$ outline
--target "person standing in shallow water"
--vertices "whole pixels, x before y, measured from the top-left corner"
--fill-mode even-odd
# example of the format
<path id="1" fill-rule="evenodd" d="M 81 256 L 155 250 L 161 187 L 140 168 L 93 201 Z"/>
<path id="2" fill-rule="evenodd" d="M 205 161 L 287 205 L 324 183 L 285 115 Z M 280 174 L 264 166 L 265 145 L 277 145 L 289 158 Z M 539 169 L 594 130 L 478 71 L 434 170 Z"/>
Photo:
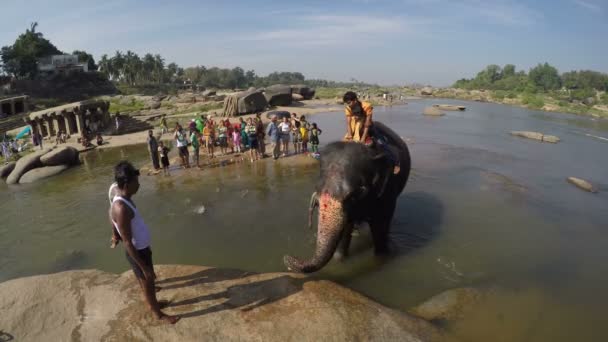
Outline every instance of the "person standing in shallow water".
<path id="1" fill-rule="evenodd" d="M 157 319 L 173 324 L 180 320 L 178 316 L 167 315 L 161 311 L 160 305 L 156 297 L 156 292 L 161 289 L 155 286 L 156 275 L 153 268 L 152 253 L 150 245 L 151 239 L 149 230 L 138 211 L 132 198 L 137 192 L 140 185 L 138 180 L 139 172 L 129 161 L 121 161 L 114 167 L 114 174 L 118 189 L 117 194 L 112 200 L 111 217 L 113 223 L 121 237 L 126 251 L 126 258 L 131 265 L 134 273 L 144 294 L 145 300 L 151 310 Z"/>
<path id="2" fill-rule="evenodd" d="M 148 148 L 154 169 L 159 171 L 160 167 L 158 155 L 158 143 L 156 139 L 153 134 L 153 130 L 149 130 L 148 133 L 147 142 Z"/>

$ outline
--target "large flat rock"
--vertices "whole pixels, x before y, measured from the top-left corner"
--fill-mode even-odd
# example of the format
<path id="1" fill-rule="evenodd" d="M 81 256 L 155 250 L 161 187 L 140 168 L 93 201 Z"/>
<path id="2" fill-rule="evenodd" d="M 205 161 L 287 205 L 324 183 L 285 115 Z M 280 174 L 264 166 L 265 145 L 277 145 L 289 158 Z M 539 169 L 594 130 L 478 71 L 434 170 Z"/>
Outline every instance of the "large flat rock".
<path id="1" fill-rule="evenodd" d="M 49 166 L 37 168 L 31 170 L 27 172 L 20 178 L 19 183 L 22 184 L 31 183 L 50 177 L 54 176 L 64 171 L 70 167 L 67 165 L 58 165 L 54 166 Z"/>
<path id="2" fill-rule="evenodd" d="M 40 159 L 41 157 L 52 150 L 52 148 L 45 148 L 45 149 L 34 152 L 24 156 L 18 160 L 14 168 L 7 178 L 6 181 L 7 184 L 14 184 L 18 183 L 22 175 L 32 169 L 42 166 Z"/>
<path id="3" fill-rule="evenodd" d="M 196 341 L 200 340 L 239 341 L 423 341 L 441 340 L 442 336 L 436 328 L 426 321 L 385 307 L 357 293 L 329 281 L 314 280 L 305 276 L 288 273 L 256 274 L 242 271 L 209 268 L 198 266 L 156 266 L 160 286 L 164 287 L 158 298 L 171 301 L 166 313 L 181 315 L 181 320 L 174 326 L 162 324 L 152 317 L 142 299 L 141 292 L 131 271 L 118 275 L 95 270 L 73 271 L 23 278 L 0 283 L 0 327 L 17 341 Z"/>

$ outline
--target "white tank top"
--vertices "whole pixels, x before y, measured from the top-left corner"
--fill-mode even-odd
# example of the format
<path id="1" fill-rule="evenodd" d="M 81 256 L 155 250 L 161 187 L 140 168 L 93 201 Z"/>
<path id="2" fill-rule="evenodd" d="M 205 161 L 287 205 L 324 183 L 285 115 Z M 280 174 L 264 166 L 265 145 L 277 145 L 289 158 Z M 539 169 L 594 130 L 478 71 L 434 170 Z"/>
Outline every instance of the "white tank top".
<path id="1" fill-rule="evenodd" d="M 142 218 L 135 207 L 127 200 L 119 196 L 115 196 L 112 202 L 113 205 L 117 201 L 121 201 L 127 205 L 133 212 L 134 217 L 131 221 L 132 241 L 133 245 L 137 250 L 141 250 L 146 248 L 150 246 L 151 238 L 149 230 L 147 226 L 144 222 Z M 113 224 L 118 228 L 117 223 L 112 219 Z M 121 230 L 117 229 L 119 233 L 122 238 Z"/>

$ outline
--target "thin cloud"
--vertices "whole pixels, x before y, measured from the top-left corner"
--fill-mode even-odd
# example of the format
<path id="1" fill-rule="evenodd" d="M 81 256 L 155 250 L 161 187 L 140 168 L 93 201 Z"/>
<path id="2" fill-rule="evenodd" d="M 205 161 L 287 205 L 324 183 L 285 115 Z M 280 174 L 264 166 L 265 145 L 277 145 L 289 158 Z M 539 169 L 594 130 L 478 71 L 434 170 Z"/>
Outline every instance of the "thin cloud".
<path id="1" fill-rule="evenodd" d="M 468 16 L 481 18 L 491 23 L 509 26 L 528 26 L 533 24 L 543 18 L 543 14 L 515 0 L 419 0 L 403 0 L 403 4 L 414 6 L 435 10 L 439 12 L 445 11 L 451 15 L 455 13 L 461 13 Z"/>
<path id="2" fill-rule="evenodd" d="M 341 44 L 347 44 L 351 41 L 361 39 L 377 39 L 387 35 L 413 33 L 417 31 L 416 27 L 422 25 L 422 21 L 407 18 L 387 17 L 376 17 L 352 15 L 317 15 L 303 17 L 291 22 L 295 24 L 290 28 L 265 31 L 256 33 L 248 37 L 240 38 L 244 40 L 282 42 L 291 42 L 295 45 L 308 46 L 321 46 Z"/>
<path id="3" fill-rule="evenodd" d="M 599 5 L 589 2 L 581 0 L 575 0 L 574 3 L 581 7 L 594 12 L 600 12 L 603 10 L 602 9 Z"/>

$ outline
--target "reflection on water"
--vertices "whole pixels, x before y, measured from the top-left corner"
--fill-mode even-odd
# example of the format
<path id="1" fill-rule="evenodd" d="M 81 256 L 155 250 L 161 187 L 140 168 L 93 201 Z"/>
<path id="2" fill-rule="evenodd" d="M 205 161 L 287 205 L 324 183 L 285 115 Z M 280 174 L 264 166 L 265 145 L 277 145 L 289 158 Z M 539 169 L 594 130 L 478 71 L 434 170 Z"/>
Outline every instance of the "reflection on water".
<path id="1" fill-rule="evenodd" d="M 467 286 L 498 289 L 468 310 L 461 320 L 444 325 L 457 339 L 473 341 L 526 341 L 608 340 L 608 328 L 599 321 L 603 318 L 603 303 L 608 302 L 608 274 L 605 224 L 608 220 L 606 191 L 593 196 L 566 183 L 565 177 L 572 176 L 588 179 L 603 189 L 608 161 L 605 142 L 585 135 L 608 136 L 606 125 L 586 118 L 542 113 L 499 105 L 450 101 L 468 106 L 466 112 L 449 112 L 442 119 L 420 116 L 423 108 L 437 101 L 422 100 L 405 106 L 376 109 L 376 119 L 386 123 L 411 142 L 413 169 L 409 183 L 398 202 L 390 239 L 394 254 L 384 258 L 374 258 L 368 233 L 364 228 L 353 240 L 353 256 L 344 262 L 332 262 L 315 277 L 331 279 L 359 291 L 391 307 L 406 309 L 446 289 Z M 261 272 L 284 271 L 283 254 L 309 256 L 314 251 L 314 233 L 307 229 L 307 204 L 319 171 L 314 167 L 264 161 L 254 164 L 244 163 L 197 172 L 174 171 L 172 177 L 141 176 L 141 189 L 134 199 L 152 230 L 155 261 L 161 263 L 199 264 Z M 83 165 L 44 182 L 14 187 L 0 185 L 1 201 L 0 281 L 27 275 L 77 268 L 97 268 L 118 273 L 128 268 L 122 250 L 109 250 L 110 227 L 107 221 L 107 189 L 111 179 L 112 166 L 121 159 L 130 159 L 140 166 L 147 163 L 147 153 L 143 145 L 111 150 L 92 151 L 83 158 Z M 341 113 L 310 117 L 323 129 L 322 144 L 344 134 Z M 510 130 L 536 130 L 560 136 L 562 143 L 544 144 L 509 136 Z"/>

